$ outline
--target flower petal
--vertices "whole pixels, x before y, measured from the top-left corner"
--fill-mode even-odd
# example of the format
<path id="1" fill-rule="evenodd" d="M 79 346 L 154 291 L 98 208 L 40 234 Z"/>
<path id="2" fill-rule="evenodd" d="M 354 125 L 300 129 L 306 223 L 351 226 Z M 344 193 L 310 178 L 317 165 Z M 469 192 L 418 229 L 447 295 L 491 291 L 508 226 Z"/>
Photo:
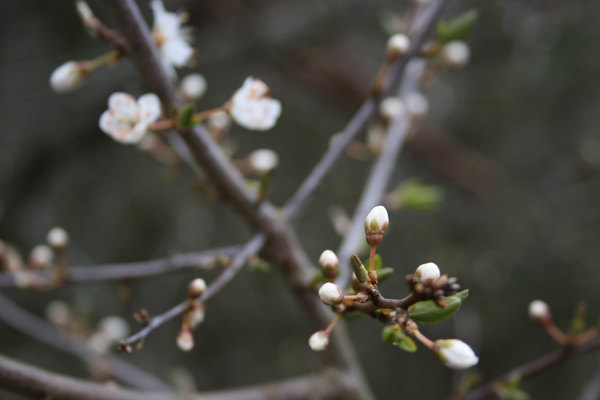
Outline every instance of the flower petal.
<path id="1" fill-rule="evenodd" d="M 109 109 L 112 109 L 124 114 L 127 118 L 132 119 L 137 119 L 137 108 L 135 99 L 129 94 L 120 92 L 116 92 L 110 96 L 108 101 Z"/>
<path id="2" fill-rule="evenodd" d="M 147 124 L 151 124 L 157 120 L 161 114 L 161 104 L 159 99 L 157 95 L 152 93 L 143 95 L 139 98 L 137 102 L 139 113 L 139 121 Z"/>
<path id="3" fill-rule="evenodd" d="M 167 38 L 161 48 L 161 52 L 164 59 L 169 61 L 173 65 L 177 67 L 184 67 L 193 54 L 193 50 L 191 46 L 184 40 L 177 36 L 173 37 Z"/>

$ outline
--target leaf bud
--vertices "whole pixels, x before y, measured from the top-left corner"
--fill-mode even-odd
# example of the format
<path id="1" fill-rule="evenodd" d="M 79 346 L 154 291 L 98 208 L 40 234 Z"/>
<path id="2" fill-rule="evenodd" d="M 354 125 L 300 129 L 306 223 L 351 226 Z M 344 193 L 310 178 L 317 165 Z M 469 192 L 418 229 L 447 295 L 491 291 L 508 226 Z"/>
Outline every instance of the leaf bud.
<path id="1" fill-rule="evenodd" d="M 321 255 L 319 259 L 319 263 L 321 267 L 322 274 L 325 278 L 329 279 L 333 279 L 337 276 L 339 260 L 334 252 L 330 250 L 325 250 Z"/>
<path id="2" fill-rule="evenodd" d="M 325 331 L 316 331 L 309 339 L 309 345 L 313 351 L 324 351 L 327 347 L 329 343 L 329 334 Z"/>
<path id="3" fill-rule="evenodd" d="M 367 244 L 372 247 L 379 245 L 382 241 L 383 235 L 389 224 L 389 219 L 387 211 L 383 206 L 377 206 L 372 209 L 367 216 L 364 223 Z"/>
<path id="4" fill-rule="evenodd" d="M 342 291 L 338 286 L 333 283 L 327 282 L 320 288 L 318 293 L 321 300 L 324 304 L 329 305 L 339 304 L 343 302 L 344 298 L 344 295 Z"/>

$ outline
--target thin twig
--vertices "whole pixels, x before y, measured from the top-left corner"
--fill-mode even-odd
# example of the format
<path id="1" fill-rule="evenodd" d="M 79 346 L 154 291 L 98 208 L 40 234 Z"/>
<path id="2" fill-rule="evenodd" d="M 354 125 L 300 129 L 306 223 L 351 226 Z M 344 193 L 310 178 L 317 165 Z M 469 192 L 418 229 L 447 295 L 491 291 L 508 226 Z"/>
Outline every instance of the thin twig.
<path id="1" fill-rule="evenodd" d="M 220 258 L 225 257 L 231 257 L 239 251 L 241 247 L 235 246 L 176 255 L 168 258 L 129 263 L 71 267 L 68 270 L 68 274 L 65 283 L 85 283 L 111 280 L 134 279 L 146 278 L 188 269 L 190 270 L 211 269 L 218 265 Z M 10 287 L 17 286 L 14 279 L 9 273 L 0 273 L 0 287 Z"/>
<path id="2" fill-rule="evenodd" d="M 58 329 L 49 323 L 37 317 L 18 306 L 0 292 L 0 319 L 15 329 L 61 351 L 74 355 L 89 363 L 95 355 L 89 347 L 80 339 Z M 173 390 L 169 385 L 116 356 L 110 354 L 105 356 L 109 363 L 108 368 L 111 375 L 125 384 L 142 389 L 168 391 Z"/>
<path id="3" fill-rule="evenodd" d="M 253 255 L 257 254 L 265 243 L 265 236 L 262 234 L 257 234 L 239 251 L 233 259 L 230 267 L 224 271 L 209 285 L 207 289 L 196 301 L 197 304 L 202 304 L 219 292 L 223 287 L 227 285 Z M 124 340 L 123 343 L 130 345 L 142 341 L 152 332 L 167 322 L 180 315 L 188 309 L 189 305 L 188 301 L 184 301 L 166 312 L 153 318 L 149 325 L 134 335 Z"/>
<path id="4" fill-rule="evenodd" d="M 600 371 L 597 371 L 593 376 L 585 387 L 581 395 L 578 400 L 600 400 Z"/>

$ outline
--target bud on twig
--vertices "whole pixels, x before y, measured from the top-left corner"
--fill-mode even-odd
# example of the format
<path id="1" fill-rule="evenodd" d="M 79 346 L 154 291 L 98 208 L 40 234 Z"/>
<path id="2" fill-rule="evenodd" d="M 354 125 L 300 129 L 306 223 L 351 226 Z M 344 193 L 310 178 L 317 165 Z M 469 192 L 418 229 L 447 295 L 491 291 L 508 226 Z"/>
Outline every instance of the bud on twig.
<path id="1" fill-rule="evenodd" d="M 342 291 L 338 286 L 333 283 L 327 282 L 320 288 L 318 293 L 321 300 L 324 304 L 329 305 L 339 304 L 343 302 L 344 298 L 344 295 Z"/>
<path id="2" fill-rule="evenodd" d="M 179 348 L 183 351 L 188 352 L 192 350 L 194 346 L 194 339 L 192 334 L 189 328 L 184 326 L 180 331 L 177 336 L 177 344 Z"/>
<path id="3" fill-rule="evenodd" d="M 330 250 L 325 250 L 321 255 L 319 259 L 319 263 L 321 267 L 322 275 L 327 279 L 333 279 L 337 276 L 339 260 L 334 252 Z"/>
<path id="4" fill-rule="evenodd" d="M 379 106 L 379 113 L 385 120 L 389 121 L 404 113 L 405 111 L 405 107 L 401 99 L 395 96 L 391 96 L 382 100 Z"/>
<path id="5" fill-rule="evenodd" d="M 57 93 L 64 93 L 72 90 L 79 86 L 89 71 L 87 67 L 87 63 L 83 61 L 72 61 L 65 63 L 54 70 L 50 77 L 50 84 L 53 90 Z"/>
<path id="6" fill-rule="evenodd" d="M 260 174 L 264 174 L 269 172 L 273 170 L 278 166 L 279 160 L 277 153 L 272 150 L 268 149 L 261 149 L 253 152 L 248 156 L 248 160 L 249 164 L 253 171 Z"/>
<path id="7" fill-rule="evenodd" d="M 410 48 L 410 40 L 407 35 L 401 34 L 395 34 L 390 37 L 386 45 L 386 54 L 389 59 L 393 60 L 406 54 Z"/>
<path id="8" fill-rule="evenodd" d="M 206 92 L 207 88 L 207 83 L 205 78 L 203 75 L 196 73 L 192 73 L 183 78 L 181 82 L 180 89 L 184 97 L 188 100 L 197 100 L 201 98 Z"/>
<path id="9" fill-rule="evenodd" d="M 371 210 L 365 220 L 365 231 L 367 244 L 372 247 L 375 247 L 381 243 L 383 235 L 389 224 L 389 219 L 387 211 L 383 206 L 377 206 Z"/>
<path id="10" fill-rule="evenodd" d="M 329 335 L 324 331 L 316 331 L 309 339 L 309 345 L 313 351 L 324 351 L 327 347 L 329 343 Z"/>
<path id="11" fill-rule="evenodd" d="M 551 320 L 551 313 L 548 305 L 544 302 L 540 300 L 533 300 L 529 305 L 528 312 L 531 319 L 537 322 L 542 324 L 542 325 Z"/>
<path id="12" fill-rule="evenodd" d="M 462 67 L 467 64 L 470 58 L 470 49 L 468 45 L 463 41 L 459 40 L 455 40 L 446 44 L 442 50 L 442 60 L 444 65 L 450 68 L 458 68 Z"/>
<path id="13" fill-rule="evenodd" d="M 38 245 L 31 250 L 30 257 L 30 265 L 37 269 L 41 269 L 46 268 L 50 266 L 54 259 L 54 253 L 50 247 L 46 245 Z"/>
<path id="14" fill-rule="evenodd" d="M 424 117 L 427 113 L 429 109 L 429 102 L 427 98 L 422 94 L 417 92 L 413 92 L 406 96 L 405 105 L 407 110 L 413 117 L 420 118 Z"/>
<path id="15" fill-rule="evenodd" d="M 188 290 L 190 298 L 194 299 L 198 297 L 203 293 L 206 291 L 207 287 L 206 282 L 201 278 L 197 278 L 190 282 L 190 283 L 188 287 Z"/>
<path id="16" fill-rule="evenodd" d="M 433 263 L 426 263 L 418 267 L 415 273 L 415 277 L 421 282 L 427 284 L 431 284 L 436 281 L 440 278 L 440 271 L 437 265 Z"/>
<path id="17" fill-rule="evenodd" d="M 448 368 L 458 370 L 470 368 L 478 363 L 479 359 L 475 354 L 471 347 L 462 341 L 457 339 L 449 339 L 447 340 L 439 340 L 435 341 L 432 350 Z"/>
<path id="18" fill-rule="evenodd" d="M 68 245 L 69 241 L 69 236 L 65 230 L 59 227 L 55 227 L 49 231 L 47 237 L 47 241 L 50 246 L 55 249 L 64 249 Z"/>

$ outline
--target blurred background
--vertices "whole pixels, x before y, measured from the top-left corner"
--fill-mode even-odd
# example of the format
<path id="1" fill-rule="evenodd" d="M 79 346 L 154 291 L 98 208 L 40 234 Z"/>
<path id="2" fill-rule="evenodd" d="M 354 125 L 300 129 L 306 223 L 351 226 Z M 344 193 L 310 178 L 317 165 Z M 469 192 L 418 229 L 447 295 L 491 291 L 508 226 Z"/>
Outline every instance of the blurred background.
<path id="1" fill-rule="evenodd" d="M 454 319 L 423 329 L 432 338 L 458 337 L 471 344 L 481 358 L 478 368 L 485 380 L 558 348 L 527 316 L 527 304 L 535 298 L 549 302 L 558 325 L 567 329 L 579 300 L 586 300 L 592 325 L 600 314 L 600 273 L 598 269 L 600 230 L 600 51 L 600 1 L 451 0 L 444 13 L 446 19 L 475 7 L 481 16 L 469 39 L 473 57 L 467 67 L 434 77 L 423 89 L 430 102 L 430 112 L 418 135 L 403 150 L 390 188 L 410 177 L 443 188 L 444 200 L 435 212 L 398 211 L 391 214 L 391 227 L 379 249 L 385 265 L 396 267 L 396 274 L 382 286 L 383 295 L 399 298 L 408 294 L 403 277 L 424 262 L 434 262 L 470 290 L 470 297 Z M 72 266 L 135 261 L 245 242 L 251 233 L 244 221 L 226 205 L 211 205 L 191 184 L 192 173 L 166 167 L 132 146 L 119 145 L 97 128 L 109 94 L 123 90 L 137 97 L 147 89 L 127 58 L 114 67 L 93 72 L 80 89 L 64 95 L 55 95 L 47 82 L 52 71 L 65 61 L 94 58 L 112 48 L 87 36 L 71 1 L 49 2 L 14 0 L 0 3 L 0 238 L 19 247 L 25 256 L 55 225 L 65 228 L 73 238 L 68 255 Z M 208 80 L 208 90 L 198 109 L 218 107 L 251 75 L 263 78 L 284 108 L 277 127 L 267 132 L 250 132 L 234 125 L 230 136 L 241 158 L 257 148 L 273 148 L 281 158 L 270 197 L 279 206 L 291 195 L 327 147 L 330 136 L 341 130 L 362 102 L 379 67 L 388 35 L 384 27 L 407 9 L 406 1 L 318 0 L 217 0 L 195 1 L 164 0 L 167 10 L 186 9 L 194 28 L 197 68 Z M 178 324 L 170 323 L 150 337 L 143 350 L 125 358 L 166 380 L 174 375 L 192 377 L 198 390 L 206 391 L 271 381 L 319 370 L 321 364 L 306 344 L 311 331 L 276 267 L 264 274 L 245 270 L 207 307 L 205 323 L 195 332 L 196 348 L 185 354 L 174 345 Z M 92 327 L 105 315 L 123 315 L 138 330 L 130 315 L 143 307 L 155 315 L 184 299 L 187 282 L 197 275 L 211 281 L 218 272 L 186 273 L 123 284 L 111 283 L 73 286 L 45 293 L 5 289 L 3 293 L 42 318 L 47 303 L 58 298 L 75 306 Z M 424 348 L 412 355 L 380 341 L 381 324 L 367 319 L 350 325 L 351 334 L 378 399 L 444 399 L 452 390 L 454 375 Z M 327 216 L 332 204 L 352 213 L 371 163 L 346 158 L 330 177 L 298 227 L 302 241 L 314 262 L 324 248 L 336 249 L 340 241 Z M 597 353 L 569 361 L 522 384 L 534 399 L 576 399 L 600 366 Z M 87 378 L 89 372 L 81 361 L 31 339 L 0 322 L 0 353 L 61 373 Z M 88 2 L 98 17 L 110 27 L 115 25 L 102 1 Z M 147 1 L 138 2 L 148 21 L 152 21 Z M 0 390 L 3 399 L 21 399 Z"/>

